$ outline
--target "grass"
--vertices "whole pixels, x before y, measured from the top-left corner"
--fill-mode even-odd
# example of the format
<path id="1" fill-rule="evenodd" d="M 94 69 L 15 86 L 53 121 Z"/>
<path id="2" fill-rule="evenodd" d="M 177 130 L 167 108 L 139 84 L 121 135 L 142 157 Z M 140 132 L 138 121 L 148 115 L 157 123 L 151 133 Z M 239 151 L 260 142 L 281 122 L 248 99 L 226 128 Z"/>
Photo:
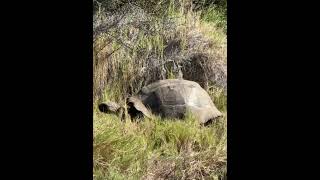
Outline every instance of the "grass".
<path id="1" fill-rule="evenodd" d="M 218 11 L 214 8 L 208 9 L 199 14 L 180 9 L 174 9 L 171 0 L 162 2 L 170 2 L 167 14 L 174 19 L 174 28 L 166 29 L 163 25 L 163 21 L 166 16 L 160 17 L 147 17 L 146 21 L 141 17 L 128 17 L 134 19 L 142 18 L 143 22 L 147 22 L 153 33 L 137 28 L 130 23 L 120 28 L 110 28 L 107 33 L 100 34 L 93 42 L 94 56 L 93 68 L 94 72 L 94 119 L 93 158 L 94 164 L 93 175 L 95 180 L 138 180 L 143 179 L 147 180 L 160 179 L 225 179 L 227 160 L 227 99 L 222 88 L 209 86 L 208 92 L 218 109 L 225 115 L 208 127 L 201 127 L 190 113 L 185 120 L 163 119 L 156 117 L 152 119 L 142 119 L 138 122 L 127 121 L 121 122 L 119 116 L 100 113 L 97 108 L 97 102 L 109 100 L 125 104 L 125 97 L 138 91 L 149 82 L 159 77 L 161 66 L 153 65 L 150 60 L 159 65 L 165 61 L 164 49 L 170 40 L 181 40 L 179 56 L 170 57 L 187 57 L 196 51 L 206 54 L 213 61 L 222 61 L 226 63 L 226 36 L 225 32 L 226 22 Z M 176 78 L 176 74 L 169 68 L 165 74 L 165 78 Z M 198 38 L 201 34 L 208 42 Z M 123 42 L 131 48 L 124 47 Z M 114 37 L 118 37 L 121 41 L 117 41 Z"/>
<path id="2" fill-rule="evenodd" d="M 194 53 L 203 53 L 211 59 L 217 59 L 222 61 L 226 61 L 226 35 L 221 28 L 218 27 L 219 18 L 214 19 L 215 15 L 211 15 L 215 12 L 213 9 L 205 11 L 205 16 L 201 18 L 201 14 L 196 12 L 179 10 L 169 13 L 174 22 L 166 24 L 174 26 L 171 28 L 165 28 L 163 24 L 168 18 L 167 16 L 162 17 L 146 16 L 146 20 L 140 20 L 140 16 L 129 18 L 127 19 L 133 19 L 142 24 L 139 30 L 132 22 L 120 28 L 110 28 L 107 33 L 102 34 L 95 39 L 93 44 L 94 54 L 94 96 L 99 98 L 107 88 L 113 88 L 117 86 L 117 90 L 124 94 L 128 93 L 129 86 L 134 93 L 160 76 L 167 78 L 172 78 L 174 74 L 169 74 L 170 70 L 162 64 L 169 59 L 185 61 Z M 164 49 L 168 42 L 179 39 L 181 51 L 179 56 L 164 57 Z M 167 69 L 168 72 L 163 73 L 163 69 Z M 128 48 L 121 43 L 127 43 Z M 171 8 L 167 11 L 173 11 Z M 145 28 L 151 28 L 146 31 Z M 211 70 L 206 73 L 210 74 Z"/>
<path id="3" fill-rule="evenodd" d="M 130 179 L 134 180 L 143 179 L 216 179 L 221 179 L 226 173 L 227 147 L 227 128 L 226 105 L 226 97 L 220 92 L 216 90 L 210 93 L 217 107 L 224 112 L 224 116 L 208 127 L 203 127 L 199 125 L 194 117 L 190 113 L 185 120 L 163 119 L 157 117 L 154 119 L 142 119 L 138 122 L 134 122 L 127 120 L 123 122 L 115 115 L 102 114 L 95 108 L 94 119 L 94 158 L 94 168 L 93 172 L 95 180 L 103 180 L 114 179 L 118 180 L 125 179 Z"/>
<path id="4" fill-rule="evenodd" d="M 201 17 L 204 21 L 209 22 L 213 22 L 217 27 L 221 29 L 226 33 L 227 29 L 227 22 L 226 9 L 215 7 L 217 6 L 211 6 L 203 11 L 202 12 Z"/>
<path id="5" fill-rule="evenodd" d="M 210 127 L 199 127 L 194 118 L 189 118 L 184 121 L 177 121 L 158 119 L 148 120 L 144 120 L 140 123 L 127 121 L 123 123 L 116 117 L 109 115 L 102 117 L 95 116 L 94 123 L 94 179 L 98 180 L 107 179 L 139 179 L 146 178 L 157 179 L 161 177 L 165 179 L 166 173 L 171 173 L 171 177 L 178 179 L 185 177 L 186 179 L 199 178 L 201 176 L 208 178 L 217 179 L 223 176 L 226 171 L 226 118 L 221 119 Z"/>

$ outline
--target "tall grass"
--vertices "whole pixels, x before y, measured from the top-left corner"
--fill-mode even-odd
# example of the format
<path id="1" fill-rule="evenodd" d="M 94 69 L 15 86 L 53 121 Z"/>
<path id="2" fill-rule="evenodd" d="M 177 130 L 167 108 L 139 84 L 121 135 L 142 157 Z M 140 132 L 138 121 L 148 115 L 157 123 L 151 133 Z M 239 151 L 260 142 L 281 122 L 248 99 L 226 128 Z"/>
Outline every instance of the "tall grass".
<path id="1" fill-rule="evenodd" d="M 198 179 L 207 178 L 217 179 L 222 178 L 226 172 L 226 143 L 227 139 L 226 128 L 226 117 L 224 117 L 210 127 L 200 127 L 195 119 L 190 117 L 183 121 L 166 119 L 166 120 L 160 118 L 149 120 L 145 119 L 139 123 L 128 121 L 121 123 L 117 117 L 109 115 L 102 117 L 97 117 L 101 115 L 96 115 L 94 122 L 94 179 L 158 179 L 162 178 L 187 179 Z"/>
<path id="2" fill-rule="evenodd" d="M 122 179 L 130 179 L 134 180 L 143 179 L 149 180 L 154 179 L 224 179 L 226 174 L 227 156 L 227 97 L 224 88 L 215 83 L 209 84 L 207 90 L 219 110 L 225 115 L 207 127 L 201 127 L 190 113 L 185 120 L 163 119 L 157 117 L 153 119 L 143 119 L 133 122 L 129 120 L 121 121 L 118 116 L 99 113 L 97 103 L 103 101 L 110 100 L 125 104 L 125 98 L 136 93 L 144 86 L 159 79 L 170 79 L 178 77 L 174 62 L 187 68 L 191 72 L 195 73 L 191 76 L 183 75 L 193 81 L 194 75 L 203 75 L 194 65 L 184 66 L 196 54 L 202 54 L 208 59 L 204 63 L 204 73 L 206 77 L 213 74 L 217 80 L 220 65 L 226 63 L 226 35 L 219 23 L 221 19 L 215 9 L 209 9 L 200 13 L 194 12 L 188 7 L 189 0 L 155 0 L 151 1 L 141 0 L 141 6 L 150 4 L 151 8 L 146 14 L 140 9 L 129 10 L 121 21 L 120 25 L 111 26 L 106 30 L 95 37 L 93 44 L 94 98 L 94 124 L 93 155 L 94 167 L 93 172 L 95 180 Z M 108 25 L 113 23 L 112 19 L 122 17 L 119 10 L 118 14 L 98 14 L 95 18 L 98 25 L 111 21 Z M 174 52 L 168 52 L 168 45 L 173 42 L 178 42 L 178 50 Z M 177 7 L 177 2 L 183 4 Z M 111 8 L 118 8 L 117 4 Z M 111 2 L 121 2 L 115 0 Z"/>
<path id="3" fill-rule="evenodd" d="M 205 21 L 209 22 L 213 22 L 217 27 L 221 29 L 226 33 L 227 31 L 227 23 L 226 8 L 220 8 L 216 6 L 212 5 L 202 11 L 201 16 L 201 18 Z"/>
<path id="4" fill-rule="evenodd" d="M 227 127 L 226 104 L 226 98 L 220 89 L 211 90 L 210 95 L 219 109 L 223 112 L 224 116 L 216 121 L 208 127 L 203 127 L 198 124 L 196 119 L 189 113 L 185 120 L 167 119 L 162 119 L 158 117 L 154 119 L 142 119 L 135 122 L 128 120 L 123 122 L 115 115 L 101 114 L 95 105 L 94 122 L 94 150 L 94 180 L 111 179 L 171 179 L 222 179 L 226 175 L 227 155 Z"/>
<path id="5" fill-rule="evenodd" d="M 119 91 L 123 94 L 123 98 L 129 94 L 138 92 L 142 87 L 155 81 L 161 79 L 173 78 L 177 76 L 177 69 L 171 63 L 178 64 L 185 67 L 194 56 L 194 54 L 201 54 L 207 58 L 205 71 L 201 74 L 198 69 L 193 69 L 187 68 L 187 71 L 191 71 L 197 72 L 188 77 L 189 72 L 183 72 L 186 79 L 196 81 L 200 79 L 204 80 L 204 76 L 209 78 L 216 77 L 225 76 L 221 70 L 226 62 L 226 35 L 215 23 L 205 21 L 201 18 L 201 14 L 184 8 L 176 8 L 172 0 L 170 7 L 174 8 L 168 8 L 166 15 L 160 16 L 154 16 L 146 13 L 135 6 L 126 7 L 128 12 L 119 24 L 121 25 L 108 28 L 106 32 L 100 34 L 95 38 L 93 43 L 94 51 L 94 97 L 98 99 L 103 98 L 104 92 L 109 88 Z M 117 20 L 122 15 L 112 14 L 106 17 L 102 13 L 97 19 L 106 19 L 101 22 L 106 22 L 111 21 L 112 17 Z M 171 53 L 169 44 L 176 41 L 180 43 L 177 44 L 179 50 Z M 222 84 L 226 84 L 226 78 L 222 78 Z M 209 10 L 207 14 L 212 14 Z"/>

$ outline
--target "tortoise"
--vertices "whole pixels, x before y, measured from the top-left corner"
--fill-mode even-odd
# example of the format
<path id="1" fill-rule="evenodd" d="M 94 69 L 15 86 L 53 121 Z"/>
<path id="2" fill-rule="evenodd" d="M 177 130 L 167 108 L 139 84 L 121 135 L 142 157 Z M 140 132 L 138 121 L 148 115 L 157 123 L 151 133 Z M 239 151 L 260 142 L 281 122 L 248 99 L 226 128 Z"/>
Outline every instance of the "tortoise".
<path id="1" fill-rule="evenodd" d="M 159 115 L 161 117 L 183 119 L 189 110 L 199 121 L 201 124 L 205 124 L 223 115 L 216 107 L 207 92 L 196 82 L 182 79 L 167 79 L 165 80 L 160 80 L 144 87 L 139 91 L 137 95 L 129 97 L 127 100 L 127 111 L 131 118 L 144 117 L 152 118 L 152 114 Z M 115 113 L 123 115 L 124 107 L 114 102 L 104 102 L 99 104 L 99 111 L 106 113 Z"/>

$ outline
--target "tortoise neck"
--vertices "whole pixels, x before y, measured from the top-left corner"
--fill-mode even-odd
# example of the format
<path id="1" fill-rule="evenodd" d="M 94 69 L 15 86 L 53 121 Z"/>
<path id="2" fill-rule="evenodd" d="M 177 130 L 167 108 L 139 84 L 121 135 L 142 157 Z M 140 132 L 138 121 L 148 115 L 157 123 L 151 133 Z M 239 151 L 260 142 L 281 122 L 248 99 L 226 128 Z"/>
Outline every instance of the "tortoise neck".
<path id="1" fill-rule="evenodd" d="M 125 110 L 124 106 L 120 106 L 118 110 L 117 109 L 117 114 L 119 118 L 123 121 L 125 118 Z"/>

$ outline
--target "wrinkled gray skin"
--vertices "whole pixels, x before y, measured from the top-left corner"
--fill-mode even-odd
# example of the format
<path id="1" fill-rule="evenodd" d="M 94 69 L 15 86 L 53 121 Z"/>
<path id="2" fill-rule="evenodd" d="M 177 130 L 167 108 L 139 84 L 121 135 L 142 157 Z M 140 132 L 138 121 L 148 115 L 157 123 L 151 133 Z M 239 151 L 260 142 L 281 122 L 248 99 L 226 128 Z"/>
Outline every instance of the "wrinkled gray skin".
<path id="1" fill-rule="evenodd" d="M 200 124 L 205 124 L 223 115 L 215 106 L 207 92 L 197 83 L 192 81 L 177 79 L 168 79 L 166 80 L 161 80 L 144 87 L 136 96 L 133 96 L 128 99 L 128 114 L 133 118 L 143 116 L 151 118 L 153 114 L 168 118 L 177 118 L 181 119 L 185 117 L 186 113 L 189 111 L 198 119 Z M 123 112 L 124 108 L 113 102 L 108 102 L 106 103 L 101 103 L 99 106 L 100 111 L 107 113 L 114 113 L 118 114 L 123 117 Z"/>

